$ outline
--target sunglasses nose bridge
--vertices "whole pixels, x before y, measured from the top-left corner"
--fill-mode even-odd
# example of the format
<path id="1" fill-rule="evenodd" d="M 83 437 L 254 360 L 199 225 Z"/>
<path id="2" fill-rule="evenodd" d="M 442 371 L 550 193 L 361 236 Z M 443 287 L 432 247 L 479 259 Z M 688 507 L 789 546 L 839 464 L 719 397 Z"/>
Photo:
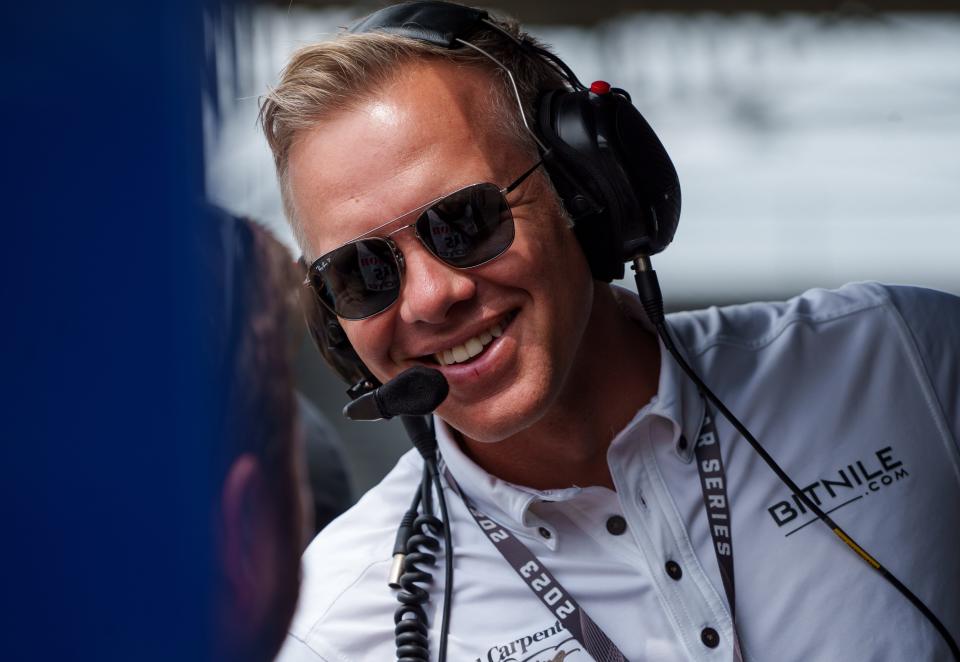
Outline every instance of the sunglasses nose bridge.
<path id="1" fill-rule="evenodd" d="M 397 265 L 402 289 L 402 282 L 406 267 L 405 256 L 391 236 L 396 233 L 395 232 L 384 238 L 390 248 Z M 401 230 L 406 228 L 400 228 L 397 232 Z"/>
<path id="2" fill-rule="evenodd" d="M 420 217 L 412 225 L 414 234 L 421 246 L 435 259 L 439 261 L 444 262 L 441 257 L 437 255 L 436 251 L 429 238 L 430 237 L 424 237 L 421 232 Z"/>
<path id="3" fill-rule="evenodd" d="M 391 231 L 383 237 L 389 244 L 394 255 L 399 265 L 402 273 L 404 269 L 405 263 L 404 253 L 399 247 L 393 237 L 407 230 L 412 229 L 414 235 L 422 247 L 423 247 L 436 258 L 436 254 L 432 249 L 429 243 L 422 235 L 419 229 L 419 223 L 423 213 L 417 215 L 416 219 L 412 222 L 404 225 Z"/>
<path id="4" fill-rule="evenodd" d="M 414 221 L 393 230 L 383 237 L 387 241 L 396 260 L 400 267 L 401 275 L 405 270 L 405 262 L 404 251 L 399 246 L 393 237 L 406 230 L 412 229 L 414 235 L 420 246 L 430 254 L 432 258 L 440 261 L 448 266 L 452 266 L 445 262 L 437 253 L 429 238 L 423 236 L 420 229 L 421 221 L 425 212 L 418 215 Z"/>

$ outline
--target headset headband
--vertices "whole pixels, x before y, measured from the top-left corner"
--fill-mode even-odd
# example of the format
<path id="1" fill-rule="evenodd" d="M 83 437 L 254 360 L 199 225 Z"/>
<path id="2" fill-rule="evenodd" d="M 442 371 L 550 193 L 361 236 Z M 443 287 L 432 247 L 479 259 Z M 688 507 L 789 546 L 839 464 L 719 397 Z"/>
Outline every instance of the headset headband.
<path id="1" fill-rule="evenodd" d="M 465 6 L 431 0 L 420 2 L 413 2 L 390 6 L 377 11 L 362 19 L 349 29 L 350 33 L 384 32 L 417 40 L 448 48 L 459 48 L 458 40 L 465 38 L 476 29 L 481 20 L 489 17 L 486 11 Z"/>

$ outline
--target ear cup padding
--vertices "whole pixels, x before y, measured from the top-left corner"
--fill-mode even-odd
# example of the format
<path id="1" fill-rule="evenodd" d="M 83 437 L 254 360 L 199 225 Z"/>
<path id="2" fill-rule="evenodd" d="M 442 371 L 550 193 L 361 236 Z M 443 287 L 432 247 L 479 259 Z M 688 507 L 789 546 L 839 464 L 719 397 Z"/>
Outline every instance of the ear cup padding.
<path id="1" fill-rule="evenodd" d="M 646 222 L 642 223 L 625 222 L 622 227 L 623 256 L 626 261 L 639 254 L 652 255 L 664 250 L 673 239 L 679 220 L 681 205 L 681 193 L 677 174 L 670 158 L 658 137 L 637 109 L 630 102 L 617 103 L 614 119 L 613 134 L 617 137 L 611 142 L 617 147 L 618 157 Z"/>
<path id="2" fill-rule="evenodd" d="M 564 90 L 553 90 L 543 94 L 538 103 L 538 124 L 543 141 L 552 152 L 552 158 L 547 160 L 547 170 L 565 205 L 575 222 L 575 231 L 595 279 L 607 281 L 623 275 L 623 264 L 618 262 L 619 222 L 623 215 L 623 197 L 617 194 L 615 173 L 609 172 L 610 168 L 596 141 L 598 135 L 595 116 L 583 93 Z M 584 192 L 598 204 L 599 208 L 592 213 L 585 213 Z"/>
<path id="3" fill-rule="evenodd" d="M 624 263 L 640 255 L 651 255 L 662 251 L 673 238 L 679 218 L 680 192 L 677 174 L 663 146 L 650 126 L 626 96 L 614 92 L 600 95 L 584 91 L 554 91 L 543 94 L 538 105 L 538 121 L 542 139 L 554 153 L 558 163 L 548 170 L 568 209 L 575 207 L 578 190 L 586 189 L 603 209 L 587 218 L 577 218 L 576 232 L 596 278 L 603 280 L 622 277 Z"/>

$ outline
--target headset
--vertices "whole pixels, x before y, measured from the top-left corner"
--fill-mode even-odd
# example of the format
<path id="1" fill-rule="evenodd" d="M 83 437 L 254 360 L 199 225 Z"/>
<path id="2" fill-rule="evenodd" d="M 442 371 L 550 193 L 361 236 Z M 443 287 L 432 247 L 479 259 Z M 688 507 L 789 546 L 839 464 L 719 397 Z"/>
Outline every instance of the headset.
<path id="1" fill-rule="evenodd" d="M 430 0 L 391 6 L 375 12 L 350 28 L 352 34 L 383 32 L 451 49 L 476 48 L 469 39 L 479 31 L 496 32 L 528 57 L 542 59 L 557 71 L 568 87 L 541 91 L 534 110 L 535 126 L 528 127 L 539 148 L 549 176 L 569 216 L 594 278 L 606 282 L 624 276 L 624 264 L 639 256 L 660 253 L 673 239 L 680 216 L 681 194 L 677 173 L 662 143 L 623 90 L 599 81 L 586 88 L 560 58 L 521 37 L 517 38 L 489 19 L 486 11 L 446 2 Z M 312 337 L 329 365 L 349 384 L 348 395 L 353 399 L 380 385 L 357 355 L 335 317 L 321 305 L 308 282 L 301 290 L 301 300 Z M 488 54 L 482 51 L 513 80 L 511 71 Z"/>
<path id="2" fill-rule="evenodd" d="M 669 246 L 676 232 L 682 206 L 678 175 L 663 145 L 625 91 L 598 80 L 586 88 L 562 59 L 521 36 L 517 37 L 492 21 L 485 10 L 434 0 L 428 0 L 385 7 L 350 27 L 351 34 L 383 32 L 450 49 L 472 48 L 488 58 L 509 76 L 524 124 L 537 144 L 551 181 L 573 223 L 573 229 L 595 280 L 607 282 L 624 277 L 624 264 L 631 261 L 642 306 L 667 350 L 704 396 L 730 422 L 788 488 L 847 545 L 886 579 L 931 622 L 948 644 L 955 660 L 960 661 L 958 644 L 931 610 L 908 588 L 863 549 L 798 487 L 747 429 L 697 375 L 677 349 L 666 322 L 658 280 L 648 258 Z M 427 660 L 427 631 L 421 605 L 429 598 L 420 584 L 432 582 L 431 576 L 416 564 L 433 565 L 441 531 L 445 536 L 447 573 L 439 660 L 444 660 L 452 578 L 449 530 L 432 512 L 430 486 L 435 485 L 444 519 L 446 508 L 435 466 L 426 461 L 423 481 L 398 531 L 395 553 L 409 546 L 404 575 L 391 577 L 391 586 L 403 588 L 398 597 L 402 605 L 395 616 L 398 653 L 401 660 Z M 312 337 L 326 361 L 350 385 L 347 394 L 354 399 L 373 393 L 381 384 L 359 358 L 335 316 L 322 307 L 308 277 L 299 294 Z M 529 127 L 511 70 L 469 40 L 480 31 L 495 31 L 529 58 L 538 58 L 555 69 L 566 85 L 563 89 L 543 89 L 535 102 L 534 125 Z M 410 437 L 424 439 L 432 435 L 421 421 Z M 405 416 L 405 426 L 414 420 Z"/>

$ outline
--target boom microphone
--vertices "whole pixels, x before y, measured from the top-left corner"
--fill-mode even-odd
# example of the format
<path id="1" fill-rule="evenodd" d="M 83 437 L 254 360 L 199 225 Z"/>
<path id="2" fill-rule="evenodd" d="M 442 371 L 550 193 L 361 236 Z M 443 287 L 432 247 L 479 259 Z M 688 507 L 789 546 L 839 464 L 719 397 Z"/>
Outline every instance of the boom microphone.
<path id="1" fill-rule="evenodd" d="M 395 416 L 423 416 L 431 413 L 441 404 L 448 394 L 449 386 L 445 378 L 440 371 L 422 366 L 416 366 L 407 370 L 376 389 L 348 403 L 343 410 L 344 416 L 355 421 L 373 421 L 391 418 Z"/>

